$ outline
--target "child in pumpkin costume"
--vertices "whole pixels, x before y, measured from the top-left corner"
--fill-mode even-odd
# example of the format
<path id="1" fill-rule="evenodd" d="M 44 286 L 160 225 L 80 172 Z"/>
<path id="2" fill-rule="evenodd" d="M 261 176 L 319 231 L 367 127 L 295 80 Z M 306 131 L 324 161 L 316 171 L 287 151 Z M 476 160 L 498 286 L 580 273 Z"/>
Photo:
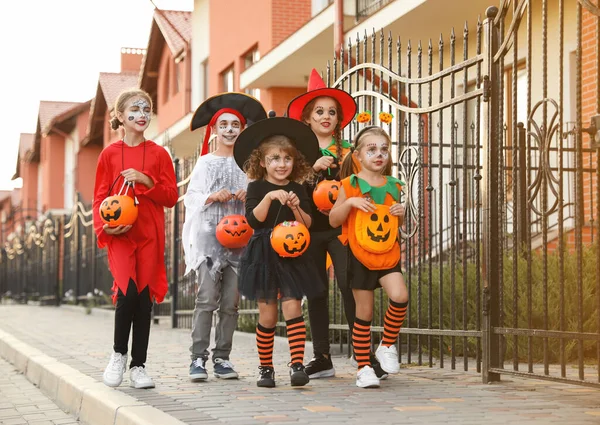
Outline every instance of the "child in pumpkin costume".
<path id="1" fill-rule="evenodd" d="M 182 243 L 185 255 L 186 273 L 195 271 L 197 282 L 197 290 L 192 322 L 191 362 L 188 375 L 192 381 L 202 381 L 208 378 L 206 363 L 208 359 L 213 313 L 218 310 L 218 321 L 215 327 L 215 347 L 212 353 L 214 377 L 225 379 L 233 379 L 239 377 L 230 360 L 233 335 L 237 325 L 238 311 L 238 269 L 242 248 L 226 248 L 218 242 L 215 234 L 217 225 L 226 216 L 243 214 L 247 183 L 246 175 L 237 167 L 233 157 L 233 148 L 238 136 L 247 123 L 266 118 L 266 113 L 259 100 L 242 93 L 224 93 L 207 99 L 196 110 L 190 124 L 191 131 L 207 125 L 200 157 L 193 170 L 184 200 L 186 211 L 182 234 Z M 217 149 L 209 154 L 209 139 L 211 134 L 216 136 Z"/>
<path id="2" fill-rule="evenodd" d="M 341 168 L 342 186 L 338 198 L 329 216 L 332 227 L 343 226 L 340 240 L 350 248 L 348 266 L 348 284 L 352 289 L 356 303 L 356 315 L 352 336 L 358 368 L 356 385 L 363 388 L 379 386 L 379 379 L 372 368 L 370 360 L 371 323 L 373 312 L 373 290 L 382 286 L 389 298 L 389 305 L 385 316 L 383 338 L 375 354 L 385 372 L 392 374 L 399 372 L 398 353 L 395 345 L 405 316 L 408 303 L 408 293 L 400 268 L 400 247 L 398 241 L 398 229 L 403 220 L 404 206 L 398 203 L 403 182 L 391 176 L 390 139 L 386 132 L 379 127 L 371 126 L 363 129 L 356 135 L 354 152 L 345 158 Z"/>
<path id="3" fill-rule="evenodd" d="M 103 375 L 103 382 L 112 388 L 120 385 L 126 368 L 129 336 L 133 324 L 130 372 L 130 386 L 137 388 L 151 388 L 155 386 L 145 369 L 150 328 L 152 301 L 162 302 L 168 289 L 164 259 L 165 240 L 164 217 L 164 208 L 174 206 L 178 199 L 178 193 L 173 165 L 170 156 L 163 147 L 145 139 L 144 132 L 150 123 L 152 107 L 151 97 L 145 92 L 140 90 L 128 90 L 119 95 L 114 109 L 116 115 L 110 123 L 115 131 L 121 124 L 124 128 L 123 139 L 106 147 L 99 156 L 96 173 L 93 204 L 93 222 L 99 248 L 107 247 L 110 270 L 114 278 L 113 299 L 116 303 L 113 353 Z M 137 220 L 131 225 L 110 227 L 101 220 L 100 205 L 107 196 L 112 195 L 125 183 L 130 184 L 139 203 Z M 116 214 L 107 214 L 103 211 L 104 219 L 114 219 Z"/>
<path id="4" fill-rule="evenodd" d="M 250 126 L 241 133 L 234 147 L 234 156 L 239 167 L 243 169 L 253 181 L 248 186 L 246 201 L 246 218 L 255 231 L 242 256 L 239 283 L 240 293 L 247 298 L 258 301 L 259 318 L 256 330 L 256 339 L 260 362 L 257 387 L 275 387 L 275 376 L 272 358 L 279 297 L 286 322 L 291 355 L 289 374 L 292 386 L 304 386 L 310 381 L 304 369 L 304 353 L 306 329 L 302 314 L 301 301 L 303 296 L 316 296 L 324 290 L 312 261 L 306 254 L 291 258 L 281 258 L 271 245 L 270 237 L 273 227 L 285 221 L 296 221 L 311 226 L 309 197 L 300 182 L 311 174 L 310 164 L 314 163 L 318 155 L 318 142 L 310 129 L 300 122 L 289 118 L 267 118 Z M 300 233 L 289 225 L 289 232 L 280 243 L 287 252 L 306 249 L 307 235 Z"/>

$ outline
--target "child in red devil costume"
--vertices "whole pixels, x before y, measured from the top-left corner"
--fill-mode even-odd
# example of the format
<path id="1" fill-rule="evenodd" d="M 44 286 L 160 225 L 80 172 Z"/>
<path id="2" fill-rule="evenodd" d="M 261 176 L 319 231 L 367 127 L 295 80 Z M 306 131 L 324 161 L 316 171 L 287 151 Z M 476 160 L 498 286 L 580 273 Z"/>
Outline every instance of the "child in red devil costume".
<path id="1" fill-rule="evenodd" d="M 111 122 L 112 129 L 124 126 L 123 139 L 106 147 L 100 155 L 96 172 L 93 206 L 93 220 L 99 248 L 107 247 L 109 265 L 114 279 L 112 300 L 116 303 L 113 353 L 103 375 L 103 383 L 114 388 L 121 384 L 126 366 L 130 330 L 133 324 L 132 348 L 130 368 L 130 386 L 136 388 L 154 388 L 154 383 L 145 370 L 153 300 L 159 303 L 163 301 L 168 288 L 164 260 L 165 237 L 164 224 L 164 207 L 174 207 L 178 199 L 178 192 L 174 170 L 170 156 L 164 148 L 144 138 L 144 132 L 150 123 L 152 107 L 151 97 L 145 92 L 140 90 L 129 90 L 120 94 L 115 105 L 115 116 Z M 102 221 L 99 210 L 101 203 L 106 197 L 114 194 L 124 183 L 134 190 L 129 190 L 138 201 L 138 218 L 132 225 L 110 227 Z"/>

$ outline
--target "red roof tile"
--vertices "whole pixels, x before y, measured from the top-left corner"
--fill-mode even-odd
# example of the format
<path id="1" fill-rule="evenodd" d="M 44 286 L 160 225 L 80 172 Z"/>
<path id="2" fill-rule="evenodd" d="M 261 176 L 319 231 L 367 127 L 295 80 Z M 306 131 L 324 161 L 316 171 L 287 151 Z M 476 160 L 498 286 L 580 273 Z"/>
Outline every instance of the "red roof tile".
<path id="1" fill-rule="evenodd" d="M 123 90 L 131 88 L 137 88 L 138 77 L 138 73 L 125 72 L 121 73 L 117 73 L 101 72 L 99 76 L 99 84 L 101 88 L 109 110 L 113 108 L 116 100 L 118 96 Z"/>
<path id="2" fill-rule="evenodd" d="M 39 114 L 39 120 L 40 128 L 42 132 L 46 130 L 46 126 L 51 123 L 53 119 L 82 104 L 78 102 L 69 102 L 47 101 L 40 101 Z"/>
<path id="3" fill-rule="evenodd" d="M 186 43 L 190 43 L 192 36 L 192 25 L 191 20 L 192 16 L 192 12 L 169 10 L 162 10 L 154 12 L 154 19 L 165 39 L 173 55 L 177 55 L 185 47 Z"/>
<path id="4" fill-rule="evenodd" d="M 19 148 L 19 155 L 24 156 L 26 152 L 33 149 L 34 145 L 35 138 L 35 134 L 27 133 L 21 133 L 20 135 Z"/>

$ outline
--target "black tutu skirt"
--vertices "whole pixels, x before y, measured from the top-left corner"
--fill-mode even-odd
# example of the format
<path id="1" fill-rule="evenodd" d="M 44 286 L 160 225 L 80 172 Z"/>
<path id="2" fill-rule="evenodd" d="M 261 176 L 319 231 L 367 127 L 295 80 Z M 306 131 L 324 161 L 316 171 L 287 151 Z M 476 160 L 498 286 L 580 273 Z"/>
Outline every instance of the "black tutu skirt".
<path id="1" fill-rule="evenodd" d="M 305 253 L 299 257 L 289 258 L 280 257 L 274 250 L 270 243 L 271 229 L 257 229 L 242 254 L 240 264 L 238 282 L 240 294 L 246 298 L 253 300 L 266 301 L 293 299 L 300 299 L 304 296 L 309 298 L 322 296 L 326 289 L 323 285 L 317 269 L 311 261 L 311 257 Z"/>

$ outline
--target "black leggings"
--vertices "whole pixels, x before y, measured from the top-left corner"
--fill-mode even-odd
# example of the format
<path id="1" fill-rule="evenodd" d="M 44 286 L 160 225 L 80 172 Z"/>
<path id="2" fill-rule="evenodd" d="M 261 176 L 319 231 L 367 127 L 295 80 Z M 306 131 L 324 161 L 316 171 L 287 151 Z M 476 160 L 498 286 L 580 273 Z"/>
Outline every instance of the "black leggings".
<path id="1" fill-rule="evenodd" d="M 341 291 L 345 314 L 351 332 L 355 317 L 355 303 L 353 295 L 347 284 L 347 264 L 348 260 L 347 247 L 342 244 L 337 237 L 340 233 L 340 229 L 333 229 L 311 233 L 311 242 L 307 253 L 310 254 L 321 277 L 323 285 L 327 288 L 322 297 L 308 299 L 308 311 L 314 354 L 330 354 L 329 329 L 329 292 L 328 277 L 326 269 L 326 253 L 330 254 L 333 264 L 338 286 Z"/>
<path id="2" fill-rule="evenodd" d="M 130 368 L 137 366 L 144 366 L 147 356 L 151 320 L 152 302 L 149 295 L 148 285 L 138 294 L 136 285 L 134 281 L 130 279 L 127 290 L 127 294 L 125 294 L 119 289 L 117 295 L 117 300 L 115 312 L 114 345 L 114 351 L 123 354 L 128 353 L 128 346 L 130 331 L 133 322 L 133 328 L 131 358 Z"/>

